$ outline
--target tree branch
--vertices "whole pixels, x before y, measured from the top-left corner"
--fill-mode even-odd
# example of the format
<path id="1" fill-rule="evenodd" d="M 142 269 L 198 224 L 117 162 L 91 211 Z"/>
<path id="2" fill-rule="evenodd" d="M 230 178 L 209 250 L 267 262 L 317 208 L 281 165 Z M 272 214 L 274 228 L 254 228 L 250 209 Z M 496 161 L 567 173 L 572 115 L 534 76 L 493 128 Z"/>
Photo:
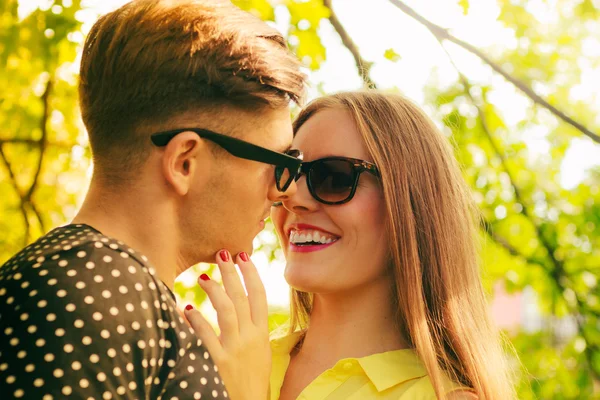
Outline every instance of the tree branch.
<path id="1" fill-rule="evenodd" d="M 530 98 L 535 103 L 544 107 L 557 117 L 567 123 L 574 127 L 596 142 L 600 144 L 600 136 L 592 132 L 582 124 L 570 117 L 538 95 L 525 83 L 506 72 L 496 63 L 480 50 L 473 46 L 449 34 L 448 30 L 441 27 L 429 21 L 399 0 L 388 0 L 395 6 L 408 15 L 422 24 L 429 29 L 432 34 L 439 40 L 448 40 L 460 46 L 475 55 L 491 67 L 495 71 L 518 88 Z"/>
<path id="2" fill-rule="evenodd" d="M 324 5 L 330 10 L 330 15 L 329 20 L 332 25 L 340 37 L 345 47 L 352 53 L 360 76 L 367 87 L 371 89 L 376 89 L 376 85 L 370 77 L 370 71 L 373 63 L 363 59 L 357 46 L 354 42 L 337 17 L 337 16 L 332 7 L 331 0 L 323 0 Z"/>
<path id="3" fill-rule="evenodd" d="M 51 76 L 47 83 L 46 88 L 41 98 L 43 106 L 43 113 L 40 122 L 40 127 L 42 134 L 39 144 L 39 149 L 40 153 L 38 162 L 34 176 L 30 187 L 24 197 L 26 201 L 30 202 L 39 180 L 39 178 L 45 156 L 45 152 L 47 145 L 48 130 L 47 129 L 49 113 L 49 96 L 53 87 L 52 78 Z"/>
<path id="4" fill-rule="evenodd" d="M 10 179 L 12 185 L 19 198 L 19 202 L 20 208 L 23 218 L 25 224 L 24 247 L 29 242 L 30 227 L 27 211 L 25 207 L 26 202 L 22 193 L 18 185 L 16 177 L 13 171 L 12 167 L 5 154 L 0 143 L 0 158 L 8 172 Z"/>

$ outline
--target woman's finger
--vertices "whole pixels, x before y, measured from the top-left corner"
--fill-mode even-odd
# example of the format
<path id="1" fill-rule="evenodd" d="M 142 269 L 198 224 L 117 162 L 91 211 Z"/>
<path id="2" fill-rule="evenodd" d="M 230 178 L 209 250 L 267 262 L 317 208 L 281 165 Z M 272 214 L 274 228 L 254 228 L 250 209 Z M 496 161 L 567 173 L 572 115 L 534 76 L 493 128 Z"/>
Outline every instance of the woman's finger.
<path id="1" fill-rule="evenodd" d="M 218 267 L 219 267 L 225 289 L 235 308 L 240 329 L 252 323 L 250 312 L 250 308 L 247 296 L 236 269 L 231 254 L 226 250 L 222 250 L 217 253 L 216 259 Z"/>
<path id="2" fill-rule="evenodd" d="M 225 346 L 230 343 L 236 343 L 239 337 L 239 329 L 238 320 L 235 307 L 229 297 L 217 282 L 212 281 L 206 274 L 202 274 L 198 279 L 198 283 L 206 293 L 217 313 L 217 319 L 221 332 L 222 342 Z"/>
<path id="3" fill-rule="evenodd" d="M 215 361 L 223 357 L 223 348 L 218 337 L 210 324 L 199 311 L 195 309 L 190 305 L 187 305 L 184 311 L 184 315 L 199 338 L 208 350 Z"/>
<path id="4" fill-rule="evenodd" d="M 253 322 L 255 326 L 268 329 L 268 309 L 266 293 L 265 289 L 259 274 L 255 266 L 247 253 L 243 252 L 237 255 L 237 263 L 240 267 L 248 295 L 248 301 L 250 309 L 252 322 Z"/>

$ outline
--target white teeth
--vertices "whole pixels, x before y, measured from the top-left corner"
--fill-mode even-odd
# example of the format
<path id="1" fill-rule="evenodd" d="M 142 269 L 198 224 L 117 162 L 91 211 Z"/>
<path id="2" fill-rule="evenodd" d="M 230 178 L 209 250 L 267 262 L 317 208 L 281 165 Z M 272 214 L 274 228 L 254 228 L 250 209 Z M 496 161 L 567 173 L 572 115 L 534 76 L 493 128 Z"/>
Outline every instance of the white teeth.
<path id="1" fill-rule="evenodd" d="M 337 240 L 339 238 L 329 236 L 322 232 L 314 231 L 307 231 L 299 232 L 301 231 L 291 230 L 289 237 L 289 242 L 295 244 L 302 244 L 311 242 L 325 244 L 331 243 Z"/>

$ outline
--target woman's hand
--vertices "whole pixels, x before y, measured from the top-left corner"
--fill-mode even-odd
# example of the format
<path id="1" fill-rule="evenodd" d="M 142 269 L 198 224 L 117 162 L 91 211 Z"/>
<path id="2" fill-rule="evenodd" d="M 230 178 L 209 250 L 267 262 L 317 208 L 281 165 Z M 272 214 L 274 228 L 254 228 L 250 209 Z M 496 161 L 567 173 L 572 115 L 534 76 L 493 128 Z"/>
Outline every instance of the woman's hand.
<path id="1" fill-rule="evenodd" d="M 204 273 L 197 282 L 207 294 L 217 313 L 221 333 L 218 337 L 213 328 L 199 311 L 187 306 L 184 314 L 208 350 L 218 368 L 231 400 L 267 400 L 271 368 L 271 353 L 268 328 L 268 310 L 265 290 L 256 268 L 244 252 L 236 256 L 236 262 L 240 267 L 248 294 L 246 295 L 230 253 L 224 249 L 217 254 L 216 260 L 221 273 L 225 290 L 217 283 L 211 280 Z"/>

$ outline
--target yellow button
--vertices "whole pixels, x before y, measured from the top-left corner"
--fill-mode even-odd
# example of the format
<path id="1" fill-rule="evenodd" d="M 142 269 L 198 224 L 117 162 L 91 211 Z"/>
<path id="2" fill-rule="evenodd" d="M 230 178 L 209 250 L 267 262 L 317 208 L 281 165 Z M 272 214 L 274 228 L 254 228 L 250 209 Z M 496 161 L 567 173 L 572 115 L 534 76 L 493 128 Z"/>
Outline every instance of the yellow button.
<path id="1" fill-rule="evenodd" d="M 344 362 L 343 369 L 346 371 L 350 370 L 352 368 L 353 364 L 351 361 L 349 361 L 345 363 Z"/>

